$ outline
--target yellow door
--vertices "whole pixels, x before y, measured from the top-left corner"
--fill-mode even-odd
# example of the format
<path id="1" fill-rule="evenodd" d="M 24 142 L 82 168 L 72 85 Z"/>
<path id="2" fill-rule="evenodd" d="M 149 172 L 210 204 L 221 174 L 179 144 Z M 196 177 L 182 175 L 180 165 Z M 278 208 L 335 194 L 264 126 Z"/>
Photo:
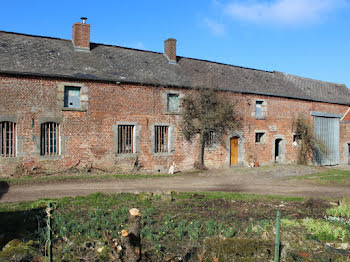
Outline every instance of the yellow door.
<path id="1" fill-rule="evenodd" d="M 230 139 L 230 164 L 231 166 L 236 165 L 238 165 L 238 137 L 234 137 Z"/>

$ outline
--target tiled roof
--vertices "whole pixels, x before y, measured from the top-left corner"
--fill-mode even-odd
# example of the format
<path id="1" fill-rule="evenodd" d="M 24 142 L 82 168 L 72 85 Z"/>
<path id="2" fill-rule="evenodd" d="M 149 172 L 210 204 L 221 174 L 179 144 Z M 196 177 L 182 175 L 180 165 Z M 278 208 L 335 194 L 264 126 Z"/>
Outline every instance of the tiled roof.
<path id="1" fill-rule="evenodd" d="M 283 73 L 258 70 L 201 60 L 182 57 L 178 57 L 178 64 L 170 64 L 167 58 L 161 53 L 151 52 L 115 46 L 91 43 L 91 52 L 74 50 L 72 41 L 68 40 L 19 34 L 0 31 L 0 73 L 38 75 L 56 77 L 66 77 L 78 79 L 124 82 L 130 82 L 168 86 L 193 88 L 197 87 L 216 88 L 237 92 L 259 94 L 283 97 L 350 105 L 350 90 L 344 85 L 309 79 Z"/>

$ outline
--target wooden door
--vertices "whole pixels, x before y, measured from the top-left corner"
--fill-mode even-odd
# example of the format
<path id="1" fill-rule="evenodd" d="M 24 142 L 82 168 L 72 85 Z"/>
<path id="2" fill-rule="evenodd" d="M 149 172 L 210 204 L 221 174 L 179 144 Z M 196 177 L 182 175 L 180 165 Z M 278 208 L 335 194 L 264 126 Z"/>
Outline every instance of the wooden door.
<path id="1" fill-rule="evenodd" d="M 230 139 L 230 164 L 231 166 L 238 165 L 238 137 L 234 137 Z"/>

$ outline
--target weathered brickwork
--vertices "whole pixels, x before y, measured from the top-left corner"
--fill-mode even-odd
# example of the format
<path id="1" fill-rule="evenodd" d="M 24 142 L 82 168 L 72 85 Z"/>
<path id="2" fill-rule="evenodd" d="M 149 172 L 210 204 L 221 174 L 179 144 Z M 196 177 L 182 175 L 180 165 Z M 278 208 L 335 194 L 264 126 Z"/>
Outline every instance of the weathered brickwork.
<path id="1" fill-rule="evenodd" d="M 137 160 L 141 170 L 165 172 L 174 161 L 177 169 L 183 170 L 192 168 L 198 157 L 198 141 L 187 142 L 181 134 L 181 114 L 166 112 L 166 94 L 174 92 L 182 97 L 194 90 L 186 89 L 174 89 L 161 87 L 111 83 L 92 81 L 74 81 L 74 80 L 32 77 L 18 77 L 1 75 L 0 80 L 0 118 L 6 116 L 15 118 L 17 130 L 17 156 L 13 158 L 0 158 L 0 171 L 2 176 L 10 175 L 21 163 L 29 169 L 40 167 L 50 169 L 65 169 L 73 166 L 82 167 L 91 165 L 113 171 L 122 169 L 131 170 Z M 207 166 L 214 167 L 230 166 L 230 137 L 239 137 L 239 164 L 246 165 L 255 161 L 265 165 L 275 162 L 275 139 L 281 139 L 279 163 L 294 163 L 297 159 L 299 145 L 293 145 L 294 123 L 300 113 L 312 121 L 311 111 L 344 114 L 348 110 L 348 106 L 283 98 L 227 92 L 221 92 L 222 97 L 233 102 L 238 100 L 237 109 L 242 117 L 242 130 L 231 130 L 221 141 L 205 151 L 205 161 Z M 60 154 L 56 156 L 40 156 L 40 122 L 59 122 L 60 132 Z M 62 110 L 62 82 L 84 87 L 82 93 L 87 104 L 85 110 Z M 117 123 L 135 123 L 137 146 L 132 154 L 118 154 Z M 154 153 L 154 127 L 158 124 L 169 126 L 169 153 Z M 350 142 L 350 123 L 341 123 L 340 148 L 341 163 L 345 163 L 348 158 L 346 145 Z M 255 115 L 256 100 L 263 101 L 263 117 L 258 119 Z M 265 132 L 264 139 L 259 143 L 255 142 L 255 132 Z"/>
<path id="2" fill-rule="evenodd" d="M 342 122 L 340 126 L 340 149 L 341 163 L 343 164 L 350 165 L 350 121 L 346 121 L 348 122 Z"/>

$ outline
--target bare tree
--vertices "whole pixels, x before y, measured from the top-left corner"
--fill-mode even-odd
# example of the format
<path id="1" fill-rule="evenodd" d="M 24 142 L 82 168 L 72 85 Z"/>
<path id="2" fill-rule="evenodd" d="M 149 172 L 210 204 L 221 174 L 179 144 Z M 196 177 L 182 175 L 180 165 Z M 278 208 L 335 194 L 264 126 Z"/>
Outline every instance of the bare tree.
<path id="1" fill-rule="evenodd" d="M 191 141 L 194 136 L 199 135 L 200 140 L 199 143 L 199 152 L 198 167 L 203 168 L 205 167 L 204 162 L 204 153 L 205 145 L 209 142 L 211 131 L 216 138 L 220 138 L 223 134 L 229 130 L 237 130 L 240 126 L 241 119 L 236 111 L 236 103 L 232 103 L 221 96 L 219 99 L 219 92 L 213 89 L 196 89 L 193 95 L 188 95 L 184 98 L 182 106 L 183 108 L 182 113 L 183 119 L 182 128 L 182 132 L 187 141 Z"/>

